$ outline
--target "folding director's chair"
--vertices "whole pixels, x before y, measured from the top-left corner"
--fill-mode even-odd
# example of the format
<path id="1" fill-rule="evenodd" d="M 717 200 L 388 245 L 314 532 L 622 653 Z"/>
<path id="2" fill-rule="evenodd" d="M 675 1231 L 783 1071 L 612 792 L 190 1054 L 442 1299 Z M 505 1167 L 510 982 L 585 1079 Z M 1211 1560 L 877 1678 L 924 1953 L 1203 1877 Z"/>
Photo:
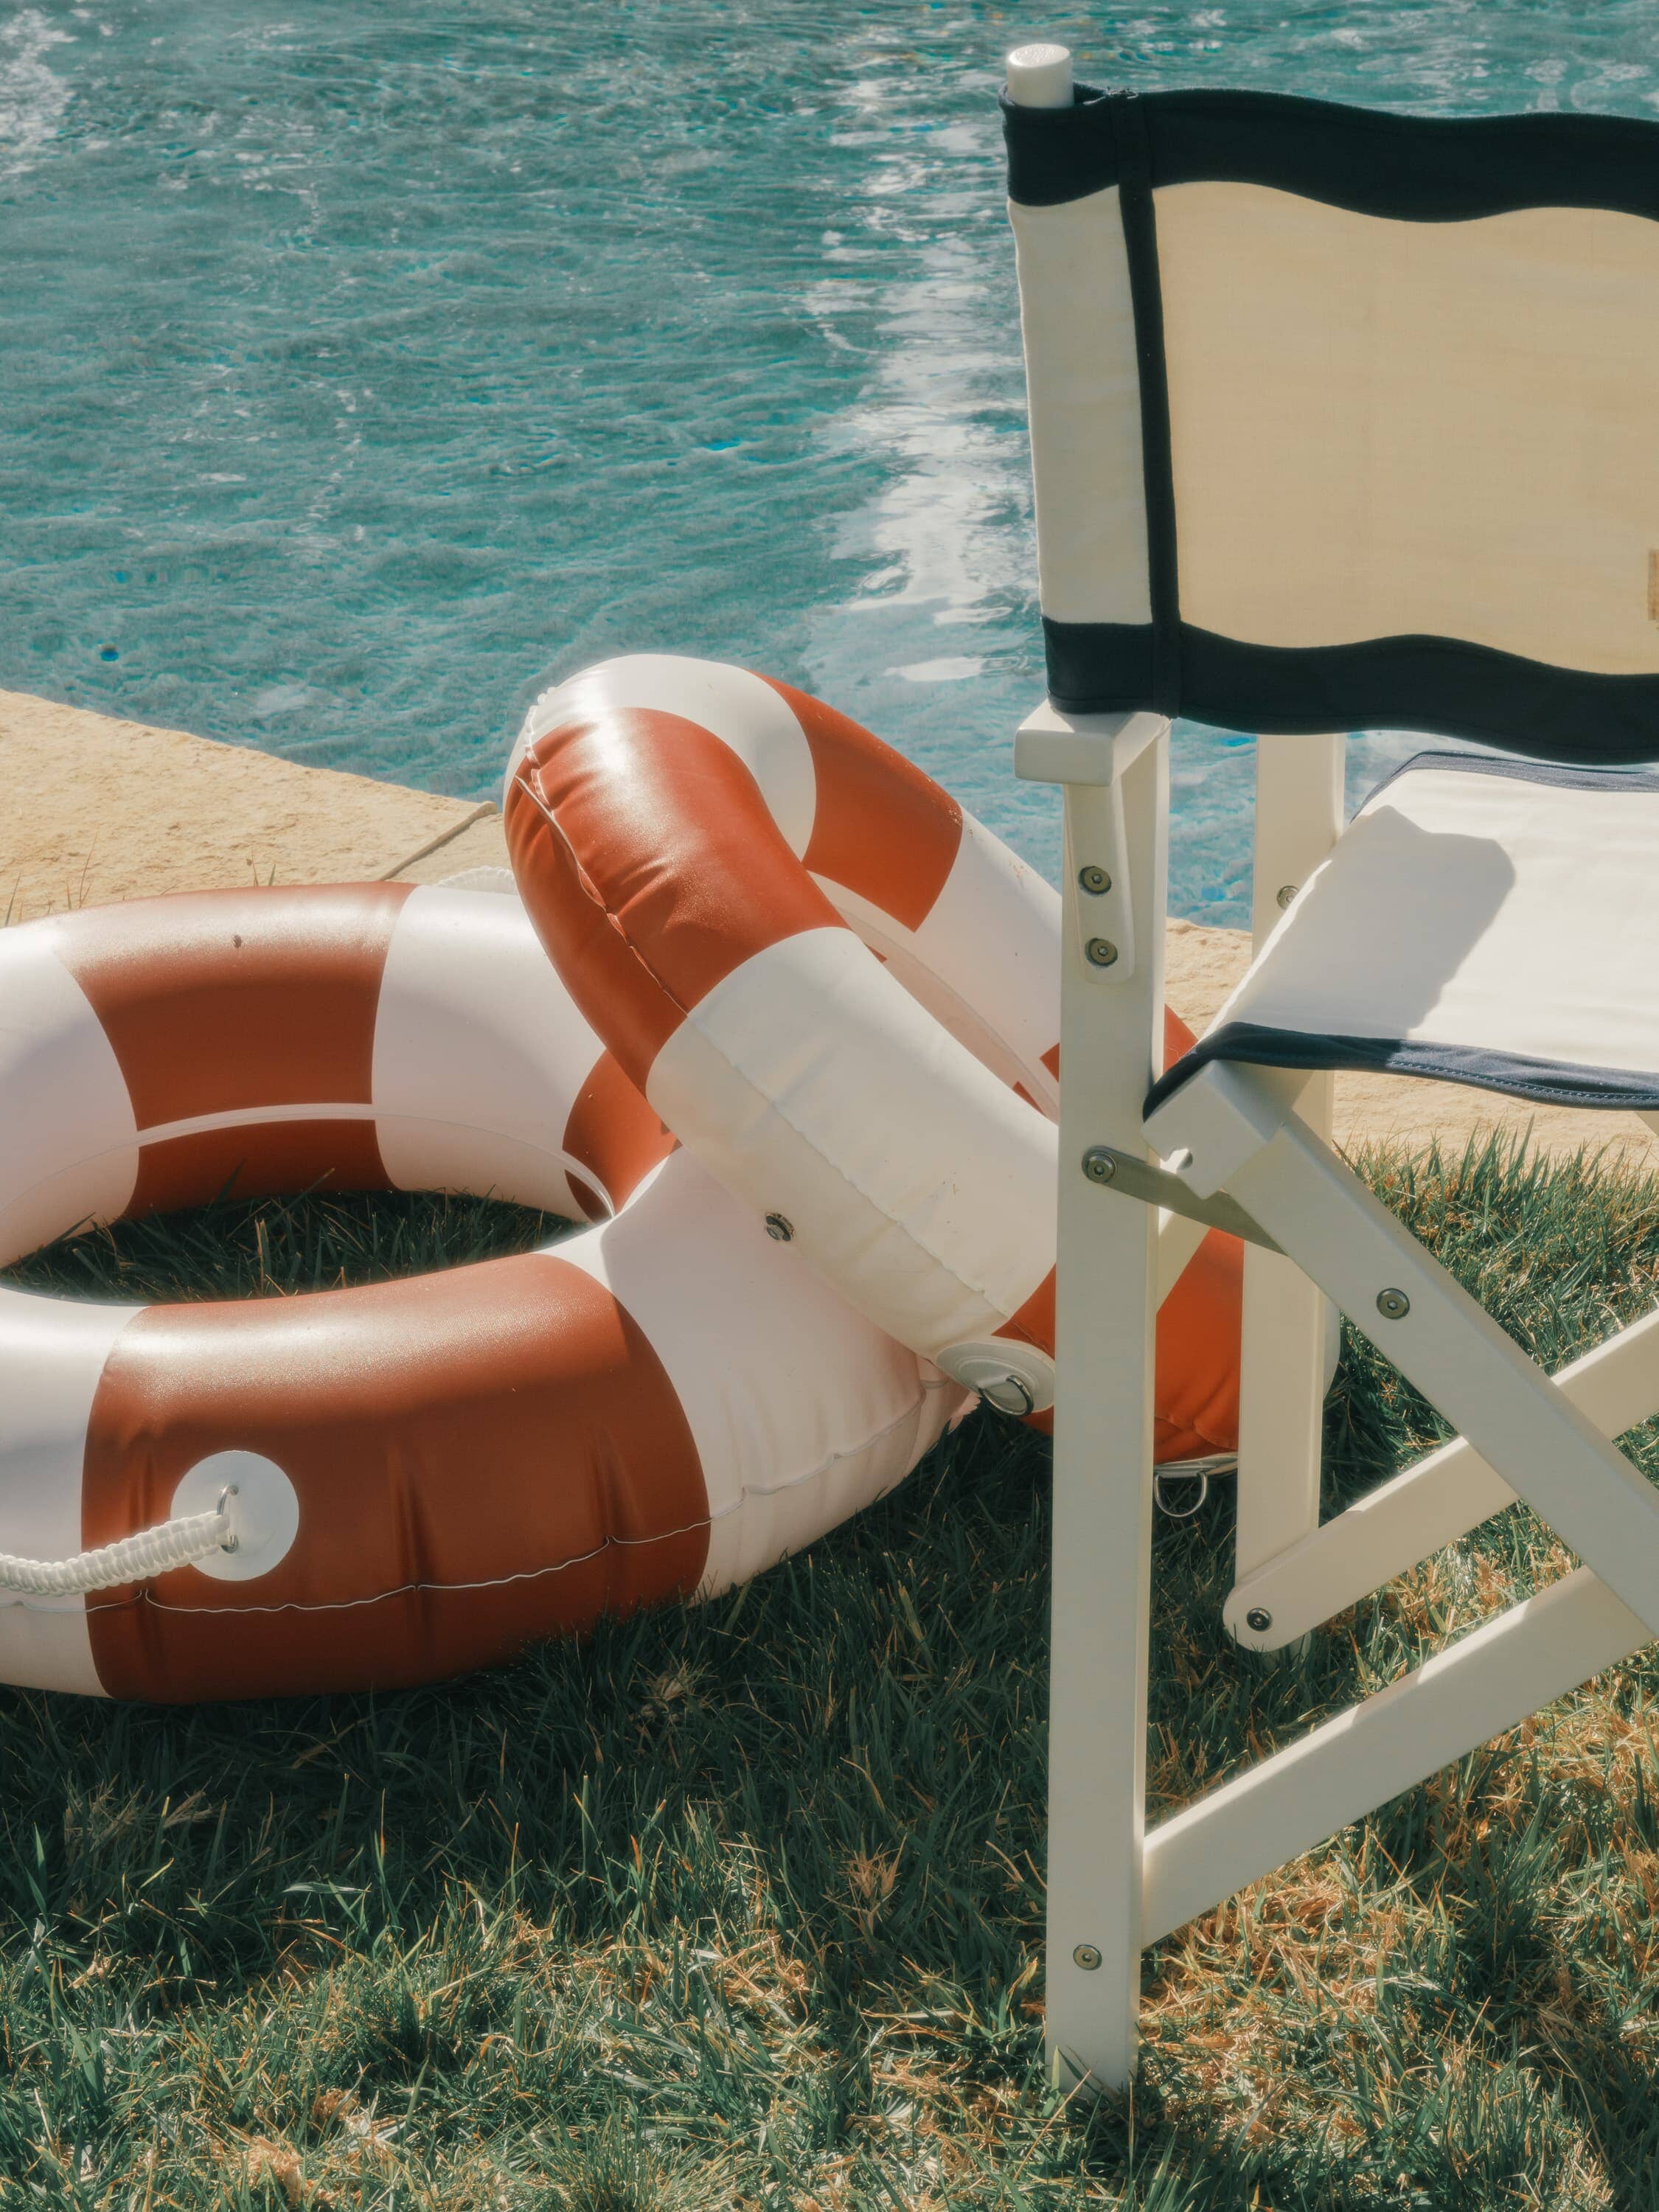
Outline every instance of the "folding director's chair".
<path id="1" fill-rule="evenodd" d="M 1048 1976 L 1048 2034 L 1062 2077 L 1120 2085 L 1133 2068 L 1140 1948 L 1646 1644 L 1659 1628 L 1659 1498 L 1609 1440 L 1659 1410 L 1659 1314 L 1547 1378 L 1375 1200 L 1329 1149 L 1332 1070 L 1370 1067 L 1659 1118 L 1659 780 L 1607 765 L 1659 759 L 1659 125 L 1570 114 L 1428 122 L 1259 94 L 1074 92 L 1062 48 L 1012 56 L 1005 109 L 1028 379 L 1049 700 L 1018 732 L 1018 773 L 1064 786 L 1066 851 Z M 1241 1645 L 1279 1649 L 1522 1497 L 1584 1564 L 1227 1785 L 1143 1833 L 1152 1456 L 1152 1325 L 1157 1303 L 1207 1223 L 1247 1239 L 1237 1576 L 1225 1620 Z M 1196 1049 L 1160 1076 L 1169 716 L 1260 732 L 1252 969 Z M 1462 1434 L 1322 1528 L 1317 1489 L 1328 1298 L 1361 1328 Z M 1340 730 L 1400 726 L 1505 749 L 1419 754 L 1343 824 Z"/>

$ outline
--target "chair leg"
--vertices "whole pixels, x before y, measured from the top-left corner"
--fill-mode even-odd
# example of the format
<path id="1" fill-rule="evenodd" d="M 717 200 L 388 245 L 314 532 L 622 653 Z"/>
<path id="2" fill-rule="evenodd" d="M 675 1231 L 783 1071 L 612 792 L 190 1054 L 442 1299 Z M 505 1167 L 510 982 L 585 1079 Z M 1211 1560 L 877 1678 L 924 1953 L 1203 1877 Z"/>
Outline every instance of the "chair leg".
<path id="1" fill-rule="evenodd" d="M 1066 787 L 1066 903 L 1063 975 L 1053 1563 L 1053 1637 L 1049 1746 L 1046 2004 L 1050 2062 L 1062 2087 L 1122 2087 L 1133 2068 L 1139 2002 L 1152 1495 L 1156 1212 L 1121 1202 L 1084 1177 L 1081 1157 L 1091 1143 L 1141 1146 L 1142 1083 L 1161 1052 L 1168 739 L 1148 747 L 1126 772 L 1121 787 L 1135 952 L 1132 973 L 1120 980 L 1085 959 L 1076 881 L 1113 827 L 1113 789 Z"/>
<path id="2" fill-rule="evenodd" d="M 1659 1630 L 1659 1498 L 1639 1473 L 1322 1143 L 1285 1110 L 1283 1086 L 1270 1072 L 1212 1064 L 1153 1117 L 1154 1141 L 1186 1153 L 1182 1174 L 1200 1194 L 1224 1187 L 1455 1426 L 1478 1452 L 1642 1620 Z"/>
<path id="3" fill-rule="evenodd" d="M 1646 1648 L 1652 1632 L 1588 1569 L 1581 1568 L 1534 1596 L 1512 1606 L 1417 1668 L 1161 1823 L 1146 1836 L 1144 1862 L 1142 1941 L 1148 1944 L 1512 1727 L 1601 1672 Z"/>
<path id="4" fill-rule="evenodd" d="M 1318 1526 L 1328 1312 L 1324 1294 L 1292 1262 L 1258 1248 L 1245 1254 L 1235 1571 L 1241 1581 Z M 1257 744 L 1252 915 L 1253 951 L 1259 953 L 1296 893 L 1328 854 L 1341 830 L 1346 741 L 1340 735 L 1259 738 Z M 1328 1140 L 1332 1125 L 1334 1079 L 1321 1073 L 1306 1084 L 1297 1110 L 1318 1136 Z"/>
<path id="5" fill-rule="evenodd" d="M 1227 1626 L 1237 1639 L 1251 1648 L 1273 1650 L 1295 1640 L 1515 1503 L 1515 1492 L 1462 1437 L 1457 1437 L 1428 1455 L 1237 1583 L 1226 1603 Z M 1553 1382 L 1606 1436 L 1613 1438 L 1659 1412 L 1659 1312 L 1655 1310 L 1558 1372 Z"/>
<path id="6" fill-rule="evenodd" d="M 1327 1302 L 1321 1290 L 1281 1255 L 1253 1246 L 1244 1255 L 1235 1574 L 1241 1582 L 1315 1530 L 1318 1524 L 1327 1333 Z"/>

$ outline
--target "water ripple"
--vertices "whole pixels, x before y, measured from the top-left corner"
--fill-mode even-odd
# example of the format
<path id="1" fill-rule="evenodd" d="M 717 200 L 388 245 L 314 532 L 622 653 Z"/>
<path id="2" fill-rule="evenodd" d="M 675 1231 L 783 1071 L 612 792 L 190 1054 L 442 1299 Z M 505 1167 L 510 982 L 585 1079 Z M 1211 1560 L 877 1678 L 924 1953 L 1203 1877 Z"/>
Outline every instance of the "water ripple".
<path id="1" fill-rule="evenodd" d="M 486 791 L 522 705 L 544 683 L 599 654 L 651 645 L 743 659 L 825 691 L 941 775 L 1042 866 L 1057 856 L 1052 795 L 1012 781 L 1009 732 L 1041 690 L 1023 401 L 994 88 L 1001 51 L 1024 27 L 1000 6 L 876 0 L 826 11 L 819 0 L 472 0 L 440 14 L 349 0 L 275 21 L 251 0 L 151 0 L 121 10 L 50 5 L 0 13 L 0 201 L 7 211 L 9 373 L 0 403 L 0 482 L 10 556 L 0 574 L 0 683 L 469 795 Z M 1044 21 L 1096 79 L 1270 85 L 1437 113 L 1521 106 L 1655 109 L 1649 0 L 1437 0 L 1257 4 L 1146 8 L 1114 22 L 1063 7 Z M 1186 726 L 1176 742 L 1176 899 L 1188 912 L 1241 918 L 1251 754 L 1249 740 Z M 1401 749 L 1384 735 L 1353 747 L 1356 780 Z"/>

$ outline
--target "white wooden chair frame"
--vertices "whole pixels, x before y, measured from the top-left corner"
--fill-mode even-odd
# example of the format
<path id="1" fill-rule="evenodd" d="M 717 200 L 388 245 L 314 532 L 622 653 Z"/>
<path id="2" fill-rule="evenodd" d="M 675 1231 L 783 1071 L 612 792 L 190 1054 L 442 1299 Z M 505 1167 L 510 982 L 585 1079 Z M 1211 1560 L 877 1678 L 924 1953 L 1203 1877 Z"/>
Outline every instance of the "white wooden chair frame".
<path id="1" fill-rule="evenodd" d="M 1017 773 L 1062 786 L 1066 827 L 1047 1976 L 1048 2038 L 1061 2081 L 1121 2087 L 1133 2070 L 1142 1948 L 1649 1644 L 1659 1625 L 1659 1496 L 1607 1440 L 1659 1412 L 1659 1310 L 1547 1378 L 1366 1190 L 1328 1147 L 1332 1080 L 1223 1063 L 1206 1066 L 1145 1124 L 1141 1107 L 1161 1053 L 1167 817 L 1167 725 L 1154 715 L 1070 719 L 1047 704 L 1018 733 Z M 1278 1650 L 1522 1497 L 1588 1563 L 1151 1830 L 1143 1826 L 1152 1473 L 1152 1383 L 1155 1310 L 1201 1234 L 1203 1222 L 1124 1199 L 1121 1175 L 1098 1181 L 1101 1147 L 1130 1163 L 1173 1157 L 1196 1209 L 1270 1238 L 1246 1252 L 1236 1581 L 1224 1618 L 1242 1646 Z M 1327 1296 L 1359 1323 L 1389 1358 L 1463 1433 L 1321 1527 L 1318 1488 Z M 1260 744 L 1254 902 L 1258 946 L 1280 904 L 1332 847 L 1340 825 L 1340 738 L 1279 737 Z M 1117 963 L 1103 969 L 1083 949 L 1103 934 L 1119 945 Z M 1079 871 L 1092 865 L 1113 879 L 1103 896 L 1080 888 Z"/>
<path id="2" fill-rule="evenodd" d="M 1047 1967 L 1048 2040 L 1061 2081 L 1118 2087 L 1133 2069 L 1141 1949 L 1648 1644 L 1659 1628 L 1659 1494 L 1609 1440 L 1659 1412 L 1659 1311 L 1547 1377 L 1331 1152 L 1332 1078 L 1212 1058 L 1143 1117 L 1162 1053 L 1168 816 L 1168 723 L 1156 713 L 1073 715 L 1046 702 L 1018 734 L 1016 773 L 1062 787 L 1065 829 Z M 1224 1617 L 1237 1643 L 1258 1652 L 1281 1649 L 1522 1498 L 1584 1564 L 1148 1832 L 1144 1828 L 1156 1310 L 1209 1224 L 1245 1237 L 1236 1581 Z M 1029 368 L 1041 365 L 1042 407 L 1063 426 L 1048 462 L 1049 555 L 1062 625 L 1146 623 L 1124 558 L 1105 551 L 1100 518 L 1152 541 L 1123 484 L 1134 470 L 1115 410 L 1139 409 L 1150 452 L 1170 434 L 1158 395 L 1164 372 L 1148 125 L 1118 94 L 1106 167 L 1088 115 L 1042 143 L 1072 149 L 1066 216 L 1038 237 L 1031 212 L 1054 204 L 1054 169 L 1028 170 L 1022 284 Z M 1348 1315 L 1462 1434 L 1322 1526 L 1318 1479 L 1329 1304 Z M 1296 735 L 1260 738 L 1252 921 L 1256 951 L 1342 832 L 1342 738 Z M 1073 107 L 1069 56 L 1049 46 L 1010 57 L 1012 109 Z M 1652 148 L 1607 125 L 1617 177 L 1603 204 L 1659 219 L 1649 178 Z M 1129 275 L 1107 293 L 1102 177 L 1113 177 Z M 1622 335 L 1607 342 L 1633 377 L 1647 351 Z M 1162 544 L 1173 568 L 1173 467 Z M 1095 599 L 1072 588 L 1079 574 L 1106 578 Z M 1104 684 L 1119 697 L 1142 689 L 1139 677 Z"/>

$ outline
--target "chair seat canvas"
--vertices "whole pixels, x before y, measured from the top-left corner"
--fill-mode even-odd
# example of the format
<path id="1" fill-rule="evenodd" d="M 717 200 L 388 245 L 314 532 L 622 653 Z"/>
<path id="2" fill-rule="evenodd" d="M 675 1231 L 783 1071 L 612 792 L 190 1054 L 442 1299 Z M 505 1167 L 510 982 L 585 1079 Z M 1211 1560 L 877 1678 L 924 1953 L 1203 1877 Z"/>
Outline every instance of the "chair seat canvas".
<path id="1" fill-rule="evenodd" d="M 1288 1067 L 1382 1069 L 1488 1089 L 1542 1103 L 1613 1109 L 1659 1109 L 1659 777 L 1443 752 L 1419 753 L 1374 792 L 1308 883 L 1197 1047 L 1167 1072 L 1147 1101 L 1151 1112 L 1208 1060 L 1227 1060 Z"/>

